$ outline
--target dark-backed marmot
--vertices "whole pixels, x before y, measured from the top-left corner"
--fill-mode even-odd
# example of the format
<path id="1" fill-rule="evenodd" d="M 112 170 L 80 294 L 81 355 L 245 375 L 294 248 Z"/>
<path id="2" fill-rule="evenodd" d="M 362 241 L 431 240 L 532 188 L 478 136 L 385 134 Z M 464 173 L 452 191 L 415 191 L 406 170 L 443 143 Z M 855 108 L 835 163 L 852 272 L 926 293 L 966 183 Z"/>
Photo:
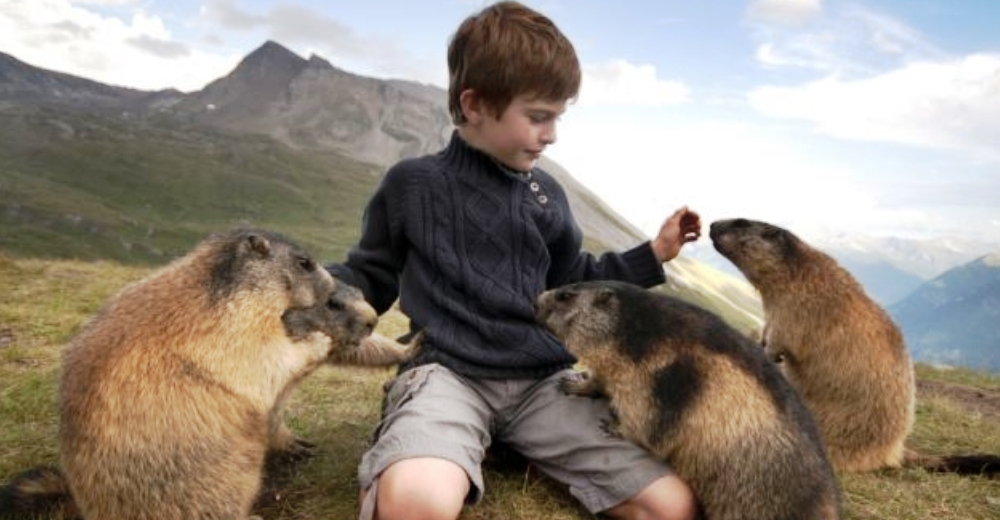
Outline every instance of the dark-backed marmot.
<path id="1" fill-rule="evenodd" d="M 914 421 L 915 393 L 913 366 L 901 334 L 886 312 L 866 295 L 860 284 L 830 256 L 811 247 L 789 231 L 764 222 L 742 219 L 713 221 L 709 231 L 715 249 L 734 264 L 760 293 L 765 315 L 765 325 L 762 342 L 769 357 L 776 362 L 810 408 L 823 434 L 831 460 L 838 470 L 857 471 L 900 466 L 904 458 L 904 443 Z"/>
<path id="2" fill-rule="evenodd" d="M 564 389 L 581 395 L 599 393 L 607 395 L 618 422 L 617 432 L 670 463 L 677 474 L 693 488 L 705 517 L 714 520 L 756 519 L 836 519 L 841 515 L 838 484 L 813 420 L 793 389 L 758 347 L 714 314 L 658 292 L 618 282 L 585 282 L 543 292 L 536 300 L 537 320 L 551 330 L 587 369 L 585 378 L 565 380 Z"/>
<path id="3" fill-rule="evenodd" d="M 406 358 L 406 347 L 371 333 L 378 317 L 356 290 L 334 279 L 299 246 L 275 233 L 242 230 L 208 237 L 185 256 L 122 290 L 78 333 L 64 352 L 60 391 L 60 465 L 76 508 L 87 519 L 247 519 L 261 483 L 263 462 L 268 449 L 293 450 L 304 447 L 285 426 L 280 416 L 281 403 L 298 381 L 324 363 L 358 359 L 369 364 L 394 364 Z M 31 491 L 45 492 L 38 482 L 22 479 L 6 494 L 30 499 Z M 50 488 L 60 484 L 53 472 L 39 474 Z"/>

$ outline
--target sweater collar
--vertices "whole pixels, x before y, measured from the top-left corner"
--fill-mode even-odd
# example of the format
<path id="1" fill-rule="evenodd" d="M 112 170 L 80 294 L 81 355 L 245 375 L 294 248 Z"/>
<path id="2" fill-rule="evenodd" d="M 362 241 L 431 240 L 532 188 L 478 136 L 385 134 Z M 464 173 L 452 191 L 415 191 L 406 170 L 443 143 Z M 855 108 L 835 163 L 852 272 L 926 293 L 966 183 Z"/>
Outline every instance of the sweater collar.
<path id="1" fill-rule="evenodd" d="M 530 181 L 533 176 L 532 171 L 522 172 L 509 167 L 484 152 L 469 145 L 459 134 L 457 130 L 454 130 L 447 148 L 443 151 L 446 161 L 455 163 L 463 172 L 467 169 L 478 169 L 492 173 L 498 173 L 522 181 Z"/>

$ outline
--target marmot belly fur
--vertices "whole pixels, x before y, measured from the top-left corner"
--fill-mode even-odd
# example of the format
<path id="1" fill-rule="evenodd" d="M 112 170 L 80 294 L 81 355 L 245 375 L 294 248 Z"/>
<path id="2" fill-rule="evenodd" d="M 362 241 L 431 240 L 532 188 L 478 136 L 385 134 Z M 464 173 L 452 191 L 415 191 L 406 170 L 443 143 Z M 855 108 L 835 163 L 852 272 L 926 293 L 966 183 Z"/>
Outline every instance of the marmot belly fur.
<path id="1" fill-rule="evenodd" d="M 800 398 L 758 347 L 714 314 L 661 293 L 618 282 L 584 282 L 544 292 L 536 299 L 537 319 L 557 336 L 587 369 L 585 378 L 565 380 L 564 388 L 573 394 L 606 394 L 618 421 L 617 432 L 669 463 L 680 477 L 692 487 L 704 516 L 711 520 L 766 519 L 835 519 L 840 517 L 839 488 L 816 426 Z"/>

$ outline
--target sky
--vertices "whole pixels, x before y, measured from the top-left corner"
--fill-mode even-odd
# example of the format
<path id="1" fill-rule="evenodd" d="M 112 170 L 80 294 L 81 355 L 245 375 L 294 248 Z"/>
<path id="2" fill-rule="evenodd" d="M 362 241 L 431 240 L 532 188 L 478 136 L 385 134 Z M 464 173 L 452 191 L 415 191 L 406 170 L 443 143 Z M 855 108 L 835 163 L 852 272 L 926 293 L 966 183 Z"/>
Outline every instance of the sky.
<path id="1" fill-rule="evenodd" d="M 684 204 L 701 214 L 705 225 L 716 219 L 739 217 L 770 221 L 809 239 L 840 234 L 916 238 L 953 238 L 1000 242 L 1000 0 L 659 0 L 655 1 L 533 0 L 524 2 L 550 17 L 574 44 L 585 74 L 580 95 L 558 122 L 558 141 L 546 153 L 629 220 L 651 236 L 674 209 Z M 489 3 L 478 0 L 387 1 L 383 0 L 0 0 L 0 50 L 30 64 L 117 85 L 149 90 L 176 88 L 190 93 L 231 72 L 239 60 L 270 39 L 305 57 L 315 54 L 348 71 L 372 77 L 406 79 L 446 88 L 446 45 L 457 24 Z"/>

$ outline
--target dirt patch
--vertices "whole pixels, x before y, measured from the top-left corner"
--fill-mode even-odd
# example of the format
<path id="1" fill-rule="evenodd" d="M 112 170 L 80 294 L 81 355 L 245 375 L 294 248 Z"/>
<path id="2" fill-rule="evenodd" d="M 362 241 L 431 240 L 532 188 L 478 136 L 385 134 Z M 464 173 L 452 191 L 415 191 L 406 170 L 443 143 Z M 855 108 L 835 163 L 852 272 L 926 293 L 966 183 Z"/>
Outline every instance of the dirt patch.
<path id="1" fill-rule="evenodd" d="M 928 380 L 917 380 L 917 398 L 934 396 L 947 398 L 970 413 L 976 413 L 993 420 L 1000 421 L 1000 391 L 992 390 L 952 383 Z"/>

